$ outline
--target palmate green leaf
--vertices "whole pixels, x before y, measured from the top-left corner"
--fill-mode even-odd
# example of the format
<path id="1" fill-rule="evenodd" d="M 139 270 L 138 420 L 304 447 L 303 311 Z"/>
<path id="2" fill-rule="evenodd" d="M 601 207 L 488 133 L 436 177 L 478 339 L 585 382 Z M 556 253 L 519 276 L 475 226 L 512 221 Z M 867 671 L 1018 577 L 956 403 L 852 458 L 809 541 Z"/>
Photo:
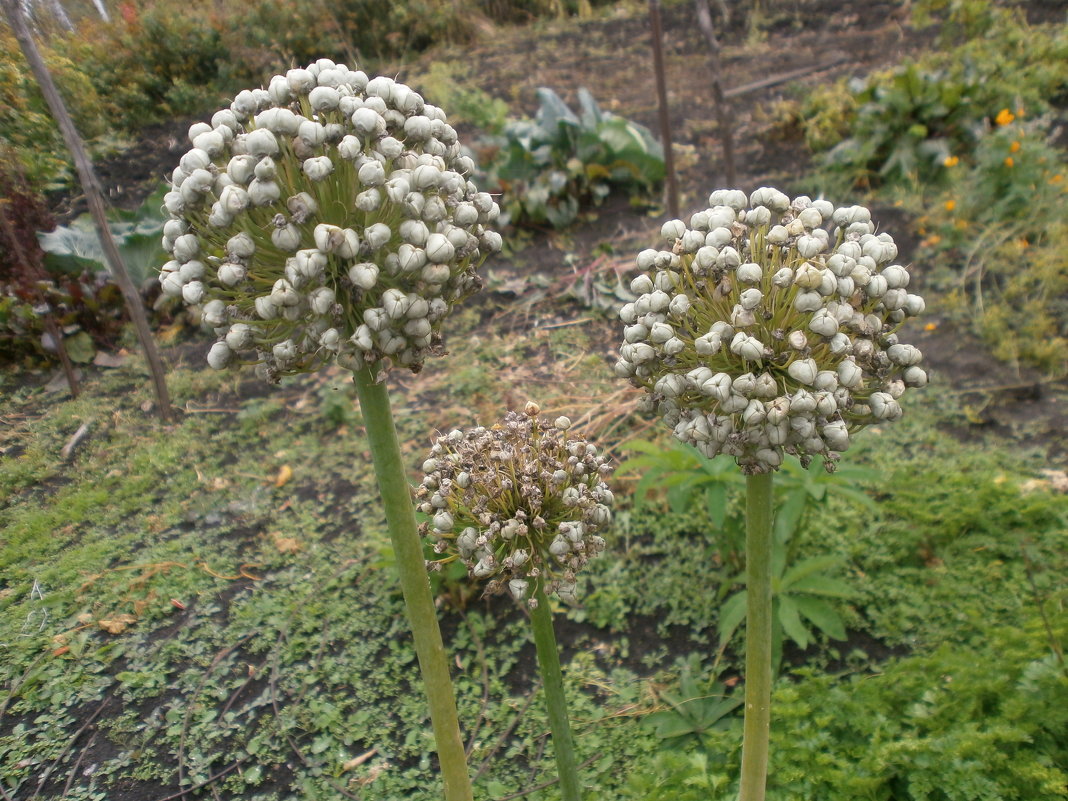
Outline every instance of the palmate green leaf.
<path id="1" fill-rule="evenodd" d="M 804 487 L 798 487 L 789 492 L 785 500 L 775 511 L 773 528 L 774 538 L 777 543 L 784 544 L 790 540 L 796 531 L 808 501 L 809 496 Z"/>
<path id="2" fill-rule="evenodd" d="M 706 508 L 710 519 L 717 529 L 723 528 L 725 522 L 727 511 L 727 489 L 725 483 L 715 483 L 705 489 Z"/>
<path id="3" fill-rule="evenodd" d="M 796 586 L 797 582 L 841 564 L 842 558 L 838 556 L 821 556 L 804 560 L 791 567 L 782 577 L 781 585 L 784 591 Z"/>
<path id="4" fill-rule="evenodd" d="M 664 710 L 648 715 L 645 719 L 646 724 L 654 728 L 656 736 L 661 739 L 669 739 L 695 733 L 695 728 L 693 722 L 674 710 Z"/>
<path id="5" fill-rule="evenodd" d="M 833 640 L 846 640 L 846 634 L 844 623 L 841 617 L 831 605 L 821 599 L 802 596 L 795 596 L 791 599 L 801 614 L 810 621 L 821 631 Z"/>
<path id="6" fill-rule="evenodd" d="M 782 627 L 784 633 L 802 649 L 807 648 L 810 641 L 810 633 L 801 620 L 798 607 L 793 599 L 787 595 L 781 595 L 775 599 L 776 616 Z"/>
<path id="7" fill-rule="evenodd" d="M 746 617 L 747 590 L 741 590 L 726 601 L 720 608 L 720 618 L 718 630 L 721 641 L 728 641 Z"/>
<path id="8" fill-rule="evenodd" d="M 813 575 L 793 582 L 789 589 L 792 594 L 802 593 L 827 597 L 844 599 L 853 597 L 857 594 L 851 587 L 844 582 L 834 578 L 820 575 Z"/>

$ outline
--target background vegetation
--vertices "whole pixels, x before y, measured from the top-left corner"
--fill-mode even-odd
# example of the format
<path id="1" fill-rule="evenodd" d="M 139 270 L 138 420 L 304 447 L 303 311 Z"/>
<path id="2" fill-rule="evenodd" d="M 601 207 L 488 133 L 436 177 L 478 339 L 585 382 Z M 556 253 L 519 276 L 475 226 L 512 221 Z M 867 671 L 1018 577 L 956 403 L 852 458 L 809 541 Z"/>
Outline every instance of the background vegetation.
<path id="1" fill-rule="evenodd" d="M 404 627 L 351 381 L 335 370 L 270 389 L 243 375 L 208 371 L 195 321 L 158 309 L 179 422 L 160 432 L 144 373 L 112 305 L 91 305 L 109 289 L 75 220 L 45 243 L 56 307 L 69 337 L 85 336 L 83 397 L 64 400 L 48 389 L 37 304 L 0 260 L 0 348 L 16 359 L 0 375 L 0 792 L 10 798 L 161 799 L 174 793 L 255 801 L 362 798 L 431 800 L 434 758 Z M 41 18 L 46 52 L 80 125 L 101 155 L 134 139 L 143 127 L 210 111 L 237 88 L 322 54 L 374 66 L 411 63 L 412 81 L 461 123 L 512 215 L 508 257 L 487 267 L 487 292 L 448 322 L 450 356 L 418 376 L 394 376 L 401 438 L 409 466 L 421 464 L 433 431 L 491 420 L 533 395 L 548 414 L 563 414 L 625 464 L 615 480 L 620 507 L 608 552 L 581 578 L 580 603 L 557 614 L 585 781 L 592 799 L 733 799 L 740 745 L 738 600 L 743 589 L 738 481 L 721 463 L 702 461 L 643 422 L 635 395 L 610 375 L 608 354 L 619 342 L 612 308 L 625 298 L 631 254 L 653 242 L 661 215 L 652 192 L 663 170 L 648 137 L 605 96 L 569 103 L 544 93 L 524 118 L 513 94 L 480 79 L 464 56 L 486 25 L 608 14 L 585 3 L 251 3 L 159 3 L 122 6 L 109 26 L 83 8 L 74 37 Z M 791 467 L 778 480 L 777 672 L 771 798 L 928 801 L 1067 799 L 1068 484 L 1056 443 L 1024 448 L 1009 429 L 988 426 L 948 360 L 895 426 L 867 431 L 835 477 Z M 1068 229 L 1064 216 L 1065 25 L 1025 21 L 1023 10 L 978 0 L 912 3 L 909 35 L 930 44 L 905 63 L 835 83 L 791 87 L 751 142 L 785 137 L 796 191 L 859 197 L 898 216 L 891 233 L 909 239 L 934 322 L 976 330 L 998 358 L 1040 370 L 1042 392 L 1055 392 L 1068 354 Z M 479 797 L 557 799 L 528 630 L 511 603 L 482 599 L 455 573 L 435 578 Z M 26 168 L 18 219 L 25 233 L 47 228 L 48 205 L 32 194 L 70 182 L 59 139 L 7 30 L 0 27 L 0 138 Z M 150 198 L 140 212 L 115 213 L 114 228 L 149 280 L 158 203 Z M 772 4 L 762 30 L 805 24 L 798 11 Z M 416 62 L 419 49 L 442 37 L 459 48 Z M 88 368 L 96 348 L 117 356 L 117 368 Z M 761 29 L 733 55 L 761 51 Z"/>

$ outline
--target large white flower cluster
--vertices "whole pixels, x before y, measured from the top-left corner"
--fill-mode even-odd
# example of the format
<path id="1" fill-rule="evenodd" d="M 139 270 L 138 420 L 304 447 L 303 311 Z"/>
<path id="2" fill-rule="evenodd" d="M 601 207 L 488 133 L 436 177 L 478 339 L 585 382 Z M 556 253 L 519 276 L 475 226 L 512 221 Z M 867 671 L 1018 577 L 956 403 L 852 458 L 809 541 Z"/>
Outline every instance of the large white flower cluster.
<path id="1" fill-rule="evenodd" d="M 868 209 L 858 206 L 834 208 L 828 201 L 789 196 L 766 186 L 747 196 L 737 189 L 712 192 L 707 210 L 693 214 L 688 228 L 680 219 L 667 222 L 661 230 L 668 247 L 639 253 L 636 266 L 644 272 L 630 283 L 638 299 L 620 309 L 625 334 L 615 372 L 649 391 L 652 405 L 681 441 L 691 443 L 708 457 L 727 452 L 750 474 L 778 469 L 786 452 L 798 456 L 804 464 L 819 455 L 832 470 L 853 433 L 867 424 L 898 419 L 902 412 L 898 400 L 908 387 L 922 387 L 927 381 L 918 348 L 899 342 L 897 330 L 906 318 L 923 312 L 924 300 L 908 292 L 909 272 L 895 261 L 899 252 L 890 235 L 877 232 Z"/>
<path id="2" fill-rule="evenodd" d="M 437 440 L 422 468 L 426 476 L 416 492 L 420 511 L 433 518 L 423 526 L 423 534 L 433 534 L 435 551 L 446 556 L 428 566 L 434 568 L 459 557 L 474 579 L 488 579 L 487 594 L 507 590 L 517 602 L 534 603 L 532 582 L 540 582 L 546 591 L 569 601 L 575 598 L 576 572 L 606 546 L 598 531 L 610 521 L 613 496 L 603 480 L 612 470 L 594 446 L 581 438 L 566 436 L 571 424 L 567 417 L 540 421 L 538 404 L 528 403 L 523 414 L 510 412 L 501 423 L 491 428 L 479 427 L 465 431 L 455 430 Z"/>
<path id="3" fill-rule="evenodd" d="M 494 200 L 468 180 L 474 166 L 442 112 L 404 84 L 323 60 L 272 78 L 268 88 L 240 91 L 230 107 L 188 130 L 192 148 L 182 157 L 164 201 L 171 218 L 165 225 L 163 245 L 173 258 L 161 268 L 162 291 L 202 307 L 203 318 L 219 336 L 207 359 L 214 368 L 254 361 L 265 378 L 313 370 L 332 358 L 351 370 L 386 361 L 419 370 L 426 356 L 441 351 L 439 324 L 452 305 L 480 287 L 476 269 L 485 256 L 501 249 L 501 237 L 489 228 L 500 211 Z"/>

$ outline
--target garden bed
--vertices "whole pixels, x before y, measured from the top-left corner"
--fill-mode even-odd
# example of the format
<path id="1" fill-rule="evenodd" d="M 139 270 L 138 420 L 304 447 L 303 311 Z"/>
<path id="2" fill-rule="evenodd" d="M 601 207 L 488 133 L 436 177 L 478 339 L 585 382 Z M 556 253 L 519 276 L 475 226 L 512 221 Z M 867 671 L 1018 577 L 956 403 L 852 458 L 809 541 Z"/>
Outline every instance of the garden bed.
<path id="1" fill-rule="evenodd" d="M 208 340 L 188 326 L 163 350 L 178 420 L 162 427 L 139 355 L 124 350 L 116 368 L 85 367 L 80 398 L 49 388 L 49 370 L 0 372 L 0 677 L 0 787 L 8 798 L 118 799 L 238 798 L 256 801 L 320 798 L 437 799 L 435 760 L 358 407 L 350 378 L 336 367 L 274 387 L 205 366 Z M 842 484 L 878 499 L 877 512 L 836 497 L 813 507 L 801 534 L 800 556 L 832 555 L 852 594 L 839 605 L 848 639 L 786 645 L 776 703 L 772 798 L 859 798 L 866 788 L 893 788 L 893 799 L 921 799 L 939 764 L 963 765 L 947 779 L 947 798 L 978 798 L 991 785 L 1033 799 L 1064 798 L 1064 731 L 1052 717 L 1064 687 L 1053 652 L 1065 637 L 1065 387 L 1039 373 L 999 362 L 947 316 L 935 312 L 907 331 L 924 353 L 932 385 L 912 395 L 901 423 L 868 430 L 846 461 L 876 471 L 875 480 Z M 607 551 L 582 580 L 579 605 L 561 608 L 559 629 L 584 781 L 592 799 L 728 798 L 737 763 L 737 725 L 700 720 L 670 736 L 646 718 L 672 709 L 666 698 L 688 672 L 702 691 L 737 685 L 743 654 L 716 635 L 723 578 L 709 514 L 700 506 L 670 511 L 655 497 L 640 508 L 630 496 L 636 476 L 617 478 L 619 509 Z M 618 461 L 628 457 L 628 440 L 668 438 L 637 411 L 638 393 L 611 373 L 621 334 L 614 313 L 637 251 L 656 243 L 663 209 L 612 198 L 565 231 L 532 230 L 481 269 L 487 288 L 446 321 L 448 355 L 417 375 L 396 370 L 389 378 L 405 460 L 414 478 L 436 432 L 494 420 L 532 398 L 550 415 L 565 414 Z M 435 586 L 456 682 L 478 798 L 553 800 L 551 755 L 528 628 L 508 598 L 483 599 L 460 581 Z M 470 50 L 434 52 L 410 67 L 414 80 L 435 60 L 457 61 L 480 89 L 532 111 L 534 89 L 547 84 L 568 99 L 583 84 L 613 113 L 656 126 L 646 19 L 632 11 L 619 16 L 501 30 Z M 840 56 L 835 66 L 803 78 L 805 85 L 868 73 L 926 45 L 892 2 L 845 14 L 837 3 L 802 3 L 776 9 L 762 40 L 747 43 L 739 22 L 723 37 L 726 87 Z M 710 90 L 702 90 L 706 48 L 685 4 L 665 9 L 668 79 L 685 209 L 697 210 L 722 175 Z M 776 135 L 776 104 L 798 90 L 788 83 L 734 99 L 740 185 L 800 185 L 810 164 L 800 141 Z M 101 166 L 114 203 L 135 208 L 181 151 L 187 122 L 151 133 L 131 155 Z M 918 242 L 909 215 L 891 206 L 873 212 L 909 256 Z M 83 423 L 91 429 L 67 459 L 60 452 Z M 815 752 L 827 757 L 809 770 L 797 768 Z M 832 723 L 836 707 L 849 705 L 850 720 Z M 913 279 L 925 287 L 924 264 L 913 264 Z"/>

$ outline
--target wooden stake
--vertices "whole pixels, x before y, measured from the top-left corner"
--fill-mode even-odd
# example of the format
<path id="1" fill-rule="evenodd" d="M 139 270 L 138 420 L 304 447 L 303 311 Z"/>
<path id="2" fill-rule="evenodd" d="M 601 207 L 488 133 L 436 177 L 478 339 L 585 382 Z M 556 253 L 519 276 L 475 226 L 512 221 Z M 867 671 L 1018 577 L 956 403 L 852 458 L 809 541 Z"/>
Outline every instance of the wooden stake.
<path id="1" fill-rule="evenodd" d="M 164 376 L 162 363 L 148 324 L 141 297 L 131 280 L 109 230 L 103 197 L 85 146 L 31 35 L 17 0 L 0 0 L 0 4 L 42 91 L 44 97 L 71 153 L 110 269 L 124 297 L 128 311 L 137 331 L 153 381 L 161 419 L 168 423 L 172 416 L 170 400 Z"/>
<path id="2" fill-rule="evenodd" d="M 652 31 L 654 66 L 659 112 L 659 121 L 665 161 L 667 205 L 672 218 L 679 218 L 679 195 L 674 160 L 663 57 L 662 30 L 659 0 L 649 0 L 649 14 Z"/>
<path id="3" fill-rule="evenodd" d="M 733 130 L 730 121 L 729 110 L 720 78 L 722 69 L 720 57 L 721 47 L 715 33 L 707 0 L 695 0 L 697 22 L 709 45 L 709 55 L 708 59 L 712 78 L 711 85 L 717 120 L 717 129 L 722 147 L 727 188 L 736 188 L 736 175 L 734 155 Z"/>

